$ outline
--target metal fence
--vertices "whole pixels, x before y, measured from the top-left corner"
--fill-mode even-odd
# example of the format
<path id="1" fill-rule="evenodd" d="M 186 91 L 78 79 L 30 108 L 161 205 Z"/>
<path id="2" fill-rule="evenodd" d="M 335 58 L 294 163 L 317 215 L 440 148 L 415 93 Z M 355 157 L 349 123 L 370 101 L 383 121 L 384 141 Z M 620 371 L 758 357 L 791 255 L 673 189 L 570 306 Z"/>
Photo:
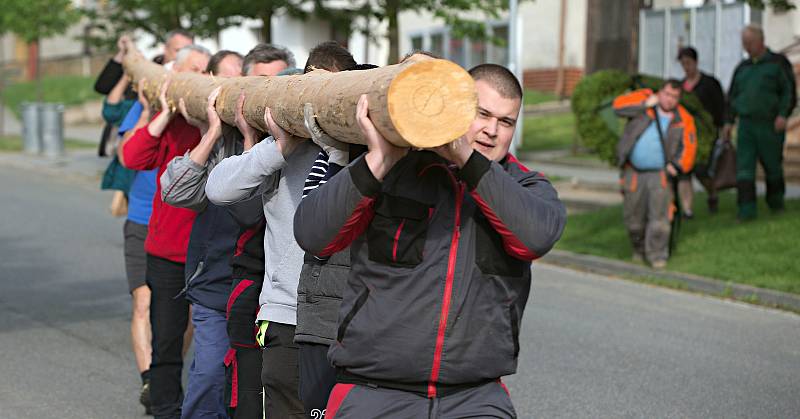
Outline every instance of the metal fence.
<path id="1" fill-rule="evenodd" d="M 639 72 L 664 78 L 670 77 L 683 78 L 683 71 L 676 58 L 680 47 L 693 46 L 698 52 L 700 70 L 717 77 L 725 90 L 729 87 L 732 75 L 736 66 L 744 57 L 740 36 L 741 30 L 750 23 L 760 23 L 761 14 L 744 3 L 723 4 L 718 1 L 714 4 L 693 8 L 668 8 L 656 10 L 641 10 L 639 33 L 640 40 L 639 57 Z"/>

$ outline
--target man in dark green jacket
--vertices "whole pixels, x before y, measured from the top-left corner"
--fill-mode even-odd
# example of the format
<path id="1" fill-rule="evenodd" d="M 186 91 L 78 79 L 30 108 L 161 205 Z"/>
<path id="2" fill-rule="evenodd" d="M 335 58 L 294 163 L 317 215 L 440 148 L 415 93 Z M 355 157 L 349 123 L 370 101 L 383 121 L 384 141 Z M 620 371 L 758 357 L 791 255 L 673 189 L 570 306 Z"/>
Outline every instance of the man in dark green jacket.
<path id="1" fill-rule="evenodd" d="M 733 124 L 738 116 L 737 147 L 737 163 L 738 217 L 741 221 L 756 218 L 756 197 L 755 176 L 756 160 L 760 160 L 766 174 L 766 201 L 772 211 L 783 211 L 785 185 L 782 166 L 783 150 L 787 120 L 796 104 L 796 85 L 791 65 L 785 56 L 771 51 L 765 46 L 763 32 L 759 27 L 750 25 L 742 31 L 742 44 L 750 57 L 738 65 L 734 73 L 728 97 L 729 103 L 724 136 L 729 139 Z"/>

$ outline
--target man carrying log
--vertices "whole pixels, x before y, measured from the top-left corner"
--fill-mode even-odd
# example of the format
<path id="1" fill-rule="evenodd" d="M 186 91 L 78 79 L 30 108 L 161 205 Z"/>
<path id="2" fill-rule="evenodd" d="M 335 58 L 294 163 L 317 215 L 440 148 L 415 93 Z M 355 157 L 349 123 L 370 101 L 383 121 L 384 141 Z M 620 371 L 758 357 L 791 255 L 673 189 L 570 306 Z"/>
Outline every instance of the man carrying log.
<path id="1" fill-rule="evenodd" d="M 146 281 L 151 291 L 150 317 L 152 330 L 153 354 L 150 370 L 150 392 L 152 412 L 156 418 L 180 418 L 183 396 L 181 383 L 183 335 L 188 322 L 189 308 L 188 301 L 182 298 L 174 299 L 184 288 L 184 267 L 190 231 L 196 214 L 191 210 L 173 207 L 162 201 L 160 184 L 158 183 L 144 249 L 147 254 Z M 146 126 L 140 129 L 122 145 L 121 163 L 132 170 L 148 170 L 157 168 L 159 176 L 164 172 L 169 161 L 196 146 L 200 138 L 200 132 L 172 109 L 166 99 L 169 80 L 161 86 L 159 98 L 161 110 Z M 179 50 L 173 68 L 173 72 L 203 72 L 211 54 L 205 49 L 194 44 Z"/>
<path id="2" fill-rule="evenodd" d="M 298 282 L 303 261 L 303 253 L 294 241 L 292 226 L 294 210 L 302 195 L 306 179 L 321 150 L 314 142 L 302 140 L 290 135 L 275 124 L 268 107 L 265 121 L 275 141 L 263 141 L 250 149 L 248 153 L 223 160 L 212 171 L 206 185 L 206 193 L 211 202 L 218 205 L 230 205 L 261 196 L 266 224 L 264 244 L 266 274 L 259 299 L 258 318 L 261 344 L 264 348 L 261 380 L 264 387 L 265 401 L 264 410 L 266 417 L 305 417 L 304 406 L 298 395 L 299 387 L 298 346 L 295 342 L 295 335 Z M 307 71 L 321 69 L 333 72 L 350 69 L 356 64 L 348 51 L 337 45 L 337 48 L 316 48 L 312 50 L 305 67 Z"/>
<path id="3" fill-rule="evenodd" d="M 225 373 L 223 361 L 229 346 L 226 331 L 225 308 L 231 282 L 231 272 L 229 261 L 239 228 L 225 210 L 208 206 L 202 193 L 204 189 L 203 168 L 223 129 L 219 121 L 209 118 L 216 113 L 213 107 L 214 100 L 211 96 L 208 123 L 202 123 L 187 115 L 183 101 L 178 102 L 182 117 L 201 131 L 202 136 L 200 143 L 188 152 L 171 160 L 160 178 L 162 202 L 175 207 L 193 209 L 197 214 L 192 225 L 186 256 L 185 272 L 186 284 L 180 298 L 186 298 L 192 306 L 191 321 L 194 327 L 193 343 L 194 357 L 189 373 L 186 393 L 181 410 L 182 416 L 191 418 L 213 413 L 218 417 L 226 417 L 227 411 L 224 402 Z M 242 57 L 233 51 L 220 51 L 213 55 L 209 61 L 206 73 L 222 77 L 235 77 L 241 75 Z M 225 127 L 225 141 L 220 141 L 215 154 L 231 153 L 242 141 L 232 137 L 233 128 Z"/>
<path id="4" fill-rule="evenodd" d="M 453 142 L 425 152 L 392 145 L 377 129 L 366 95 L 358 103 L 357 120 L 370 150 L 304 199 L 296 211 L 294 232 L 298 243 L 309 252 L 323 258 L 350 245 L 352 269 L 344 291 L 336 340 L 328 354 L 339 373 L 327 406 L 326 418 L 352 418 L 461 417 L 468 416 L 515 417 L 514 407 L 499 378 L 515 372 L 519 346 L 518 333 L 531 282 L 531 261 L 546 253 L 560 237 L 565 223 L 565 210 L 552 185 L 539 173 L 529 171 L 508 153 L 521 104 L 522 90 L 513 74 L 499 65 L 482 65 L 470 70 L 477 90 L 478 113 L 466 134 Z"/>
<path id="5" fill-rule="evenodd" d="M 213 397 L 207 399 L 222 416 L 228 411 L 235 418 L 259 418 L 263 416 L 262 388 L 260 375 L 261 355 L 254 338 L 253 327 L 258 306 L 257 301 L 263 279 L 263 216 L 260 203 L 243 202 L 234 207 L 225 208 L 209 203 L 204 191 L 208 175 L 217 163 L 228 156 L 240 154 L 255 145 L 261 134 L 247 124 L 241 116 L 244 94 L 237 102 L 236 128 L 222 124 L 214 108 L 217 92 L 213 91 L 208 100 L 207 117 L 209 127 L 198 145 L 189 152 L 172 160 L 161 178 L 164 201 L 174 206 L 190 208 L 199 212 L 192 229 L 187 258 L 186 275 L 192 279 L 187 288 L 187 297 L 195 306 L 200 304 L 210 308 L 205 323 L 209 325 L 210 336 L 214 336 L 211 355 L 204 368 L 213 368 L 215 373 L 207 376 L 213 384 Z M 294 55 L 285 48 L 267 44 L 259 44 L 244 57 L 241 76 L 275 76 L 278 70 L 294 66 Z M 187 115 L 185 104 L 181 99 L 179 105 L 183 117 L 202 127 L 207 124 Z M 257 211 L 254 220 L 249 217 L 253 203 Z M 222 392 L 223 382 L 226 389 L 224 398 L 227 408 L 222 406 Z M 227 374 L 222 373 L 223 361 L 227 367 Z M 201 260 L 203 264 L 199 272 L 194 276 Z M 253 252 L 254 247 L 261 249 Z"/>

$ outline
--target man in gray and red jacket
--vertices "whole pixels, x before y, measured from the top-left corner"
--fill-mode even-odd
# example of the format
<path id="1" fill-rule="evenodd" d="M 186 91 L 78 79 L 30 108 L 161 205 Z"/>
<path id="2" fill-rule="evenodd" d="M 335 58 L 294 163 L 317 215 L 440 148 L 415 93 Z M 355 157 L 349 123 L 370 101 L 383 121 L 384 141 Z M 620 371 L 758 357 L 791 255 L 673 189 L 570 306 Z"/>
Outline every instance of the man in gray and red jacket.
<path id="1" fill-rule="evenodd" d="M 370 150 L 305 198 L 296 210 L 294 231 L 298 244 L 308 252 L 323 257 L 350 246 L 352 267 L 341 304 L 336 342 L 330 347 L 329 358 L 338 370 L 338 383 L 329 397 L 326 418 L 465 416 L 515 417 L 515 411 L 499 378 L 515 373 L 519 348 L 518 334 L 531 283 L 531 261 L 545 254 L 561 236 L 567 214 L 552 185 L 540 174 L 523 167 L 508 151 L 520 109 L 522 91 L 514 75 L 499 65 L 481 65 L 471 70 L 478 94 L 478 115 L 465 136 L 447 145 L 428 151 L 409 151 L 386 142 L 369 119 L 366 95 L 359 102 L 357 118 Z"/>

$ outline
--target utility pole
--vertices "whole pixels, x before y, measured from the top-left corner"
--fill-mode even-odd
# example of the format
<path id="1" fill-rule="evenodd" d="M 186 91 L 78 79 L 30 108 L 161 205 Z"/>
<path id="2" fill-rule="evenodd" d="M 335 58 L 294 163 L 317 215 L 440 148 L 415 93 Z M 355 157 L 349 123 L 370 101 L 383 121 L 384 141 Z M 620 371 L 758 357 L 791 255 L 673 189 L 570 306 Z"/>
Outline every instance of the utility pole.
<path id="1" fill-rule="evenodd" d="M 4 94 L 5 84 L 5 80 L 6 76 L 5 67 L 6 62 L 5 57 L 4 49 L 5 39 L 5 35 L 0 35 L 0 95 Z M 4 104 L 0 102 L 0 137 L 3 137 L 5 134 L 4 129 L 5 115 L 5 111 Z"/>
<path id="2" fill-rule="evenodd" d="M 522 48 L 521 41 L 521 36 L 522 30 L 518 10 L 518 0 L 510 0 L 509 5 L 509 38 L 508 42 L 509 54 L 509 62 L 508 67 L 516 76 L 524 89 L 521 57 L 521 52 Z M 515 134 L 509 152 L 515 154 L 517 147 L 521 147 L 522 143 L 524 113 L 524 100 L 517 121 Z"/>

